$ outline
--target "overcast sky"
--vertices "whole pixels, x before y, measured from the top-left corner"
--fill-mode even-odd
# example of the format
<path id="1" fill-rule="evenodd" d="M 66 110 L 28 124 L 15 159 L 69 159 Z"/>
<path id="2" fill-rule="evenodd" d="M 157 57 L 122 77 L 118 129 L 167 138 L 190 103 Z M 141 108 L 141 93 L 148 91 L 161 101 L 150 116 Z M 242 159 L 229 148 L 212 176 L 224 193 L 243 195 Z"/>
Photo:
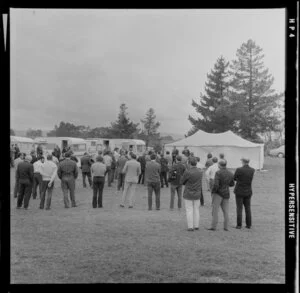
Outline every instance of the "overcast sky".
<path id="1" fill-rule="evenodd" d="M 235 58 L 236 50 L 251 37 L 263 50 L 265 55 L 264 62 L 275 79 L 273 89 L 284 92 L 285 70 L 285 9 L 253 10 L 134 10 L 130 9 L 116 10 L 89 10 L 11 9 L 11 127 L 18 130 L 33 129 L 53 129 L 54 125 L 62 121 L 94 127 L 101 126 L 109 126 L 109 122 L 116 120 L 121 102 L 127 104 L 129 117 L 135 122 L 139 122 L 149 108 L 153 107 L 161 124 L 159 131 L 184 135 L 191 127 L 188 115 L 198 116 L 191 104 L 192 99 L 199 97 L 200 92 L 204 92 L 204 84 L 218 57 L 222 55 L 229 61 Z"/>

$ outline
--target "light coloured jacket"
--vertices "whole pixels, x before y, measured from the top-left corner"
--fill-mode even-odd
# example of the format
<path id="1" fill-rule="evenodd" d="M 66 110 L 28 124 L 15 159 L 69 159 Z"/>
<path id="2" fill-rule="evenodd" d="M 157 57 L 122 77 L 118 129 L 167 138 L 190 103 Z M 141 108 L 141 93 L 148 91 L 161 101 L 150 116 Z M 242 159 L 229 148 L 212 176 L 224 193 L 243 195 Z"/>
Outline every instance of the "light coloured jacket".
<path id="1" fill-rule="evenodd" d="M 122 171 L 125 175 L 125 182 L 138 183 L 138 178 L 141 173 L 141 167 L 140 163 L 135 160 L 136 159 L 132 159 L 126 162 Z"/>
<path id="2" fill-rule="evenodd" d="M 42 176 L 43 181 L 49 181 L 53 182 L 57 173 L 57 169 L 58 169 L 56 164 L 51 160 L 46 160 L 42 165 L 41 163 L 40 169 L 40 173 Z"/>

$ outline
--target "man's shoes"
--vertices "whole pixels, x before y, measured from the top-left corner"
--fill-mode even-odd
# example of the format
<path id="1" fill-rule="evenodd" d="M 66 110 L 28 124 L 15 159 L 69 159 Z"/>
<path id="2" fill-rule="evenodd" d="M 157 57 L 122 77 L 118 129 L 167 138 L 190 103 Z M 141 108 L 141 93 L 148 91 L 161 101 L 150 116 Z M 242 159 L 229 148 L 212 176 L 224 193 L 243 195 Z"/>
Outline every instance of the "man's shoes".
<path id="1" fill-rule="evenodd" d="M 133 208 L 133 206 L 129 206 L 128 208 Z"/>
<path id="2" fill-rule="evenodd" d="M 207 228 L 207 230 L 213 231 L 217 231 L 216 230 L 215 228 Z"/>
<path id="3" fill-rule="evenodd" d="M 251 229 L 251 226 L 246 226 L 247 229 Z"/>
<path id="4" fill-rule="evenodd" d="M 65 206 L 64 208 L 69 208 L 69 206 Z"/>
<path id="5" fill-rule="evenodd" d="M 103 208 L 103 206 L 101 205 L 99 206 L 97 207 L 99 208 Z"/>
<path id="6" fill-rule="evenodd" d="M 120 207 L 124 208 L 124 205 L 120 204 Z"/>
<path id="7" fill-rule="evenodd" d="M 170 208 L 170 211 L 174 211 L 174 209 L 172 208 Z"/>
<path id="8" fill-rule="evenodd" d="M 160 208 L 156 208 L 156 210 L 160 210 Z"/>
<path id="9" fill-rule="evenodd" d="M 27 208 L 23 208 L 26 210 L 28 210 L 28 207 L 25 207 Z"/>
<path id="10" fill-rule="evenodd" d="M 39 207 L 40 209 L 44 209 L 44 207 Z"/>
<path id="11" fill-rule="evenodd" d="M 229 231 L 229 229 L 225 228 L 224 227 L 224 231 Z"/>
<path id="12" fill-rule="evenodd" d="M 148 208 L 148 211 L 151 211 L 152 209 L 153 208 Z"/>
<path id="13" fill-rule="evenodd" d="M 199 230 L 199 228 L 194 228 L 194 230 Z"/>
<path id="14" fill-rule="evenodd" d="M 17 206 L 16 209 L 21 209 L 21 207 L 19 206 Z"/>
<path id="15" fill-rule="evenodd" d="M 237 226 L 234 228 L 238 229 L 241 229 L 241 226 Z"/>
<path id="16" fill-rule="evenodd" d="M 188 228 L 187 231 L 194 231 L 194 229 L 192 228 Z"/>

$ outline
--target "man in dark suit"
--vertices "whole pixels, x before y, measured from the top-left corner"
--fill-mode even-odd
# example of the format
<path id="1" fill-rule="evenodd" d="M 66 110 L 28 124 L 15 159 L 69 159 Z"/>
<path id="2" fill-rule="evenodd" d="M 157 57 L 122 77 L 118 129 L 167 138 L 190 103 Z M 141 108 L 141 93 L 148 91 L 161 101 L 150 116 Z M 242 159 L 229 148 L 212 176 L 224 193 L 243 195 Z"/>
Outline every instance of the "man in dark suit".
<path id="1" fill-rule="evenodd" d="M 249 166 L 249 158 L 242 158 L 242 167 L 236 169 L 234 176 L 234 180 L 236 181 L 236 185 L 234 191 L 236 196 L 237 216 L 237 224 L 236 228 L 241 230 L 242 224 L 242 220 L 243 204 L 245 208 L 246 220 L 246 228 L 250 229 L 252 224 L 251 219 L 251 210 L 252 182 L 255 170 Z"/>
<path id="2" fill-rule="evenodd" d="M 83 187 L 86 188 L 86 176 L 88 179 L 88 181 L 91 188 L 92 188 L 91 171 L 91 166 L 92 164 L 90 156 L 86 153 L 84 153 L 84 155 L 81 159 L 81 165 L 82 175 L 83 183 Z"/>
<path id="3" fill-rule="evenodd" d="M 33 181 L 33 170 L 34 172 L 33 165 L 30 163 L 32 159 L 32 157 L 28 155 L 25 158 L 24 162 L 20 162 L 17 167 L 16 175 L 16 179 L 19 183 L 19 193 L 17 197 L 17 209 L 21 208 L 23 204 L 23 199 L 24 201 L 24 209 L 28 209 L 29 202 L 31 194 L 32 187 Z"/>

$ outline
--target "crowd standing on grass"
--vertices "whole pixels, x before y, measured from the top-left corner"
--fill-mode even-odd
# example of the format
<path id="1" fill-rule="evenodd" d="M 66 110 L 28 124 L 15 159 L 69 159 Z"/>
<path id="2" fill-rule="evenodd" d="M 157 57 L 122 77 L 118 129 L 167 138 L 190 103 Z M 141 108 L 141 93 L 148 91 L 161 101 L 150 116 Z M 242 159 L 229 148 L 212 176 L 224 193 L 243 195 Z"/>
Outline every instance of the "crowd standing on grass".
<path id="1" fill-rule="evenodd" d="M 217 231 L 219 209 L 221 208 L 224 218 L 224 230 L 229 231 L 229 211 L 230 187 L 235 186 L 234 190 L 236 205 L 236 228 L 241 230 L 243 207 L 245 208 L 245 216 L 246 228 L 251 229 L 252 225 L 251 212 L 252 183 L 255 170 L 249 166 L 250 160 L 246 158 L 241 158 L 242 166 L 233 173 L 227 169 L 227 161 L 223 153 L 214 156 L 208 152 L 206 162 L 202 164 L 200 157 L 196 157 L 186 146 L 181 153 L 174 147 L 171 153 L 169 151 L 163 152 L 147 151 L 138 156 L 130 149 L 116 148 L 112 151 L 108 146 L 103 152 L 99 150 L 96 158 L 87 153 L 80 159 L 80 167 L 82 174 L 82 188 L 87 188 L 87 180 L 93 195 L 91 204 L 93 208 L 103 208 L 103 194 L 105 183 L 110 188 L 116 179 L 117 183 L 115 195 L 120 195 L 120 207 L 124 208 L 128 203 L 128 208 L 134 209 L 137 184 L 146 185 L 148 196 L 148 211 L 152 210 L 153 192 L 155 196 L 155 208 L 158 212 L 161 207 L 160 195 L 162 187 L 170 188 L 170 199 L 169 210 L 174 212 L 175 200 L 177 198 L 177 210 L 182 210 L 182 200 L 184 199 L 188 231 L 198 230 L 200 222 L 200 207 L 205 205 L 202 187 L 204 180 L 207 191 L 211 192 L 211 199 L 212 219 L 209 231 Z M 56 176 L 60 179 L 63 196 L 64 207 L 69 208 L 71 203 L 71 207 L 76 207 L 76 188 L 75 184 L 79 171 L 77 164 L 78 160 L 70 147 L 64 147 L 61 151 L 57 144 L 51 154 L 45 154 L 41 145 L 37 146 L 36 150 L 32 149 L 29 156 L 21 152 L 15 143 L 11 148 L 11 167 L 15 167 L 15 183 L 13 195 L 17 200 L 17 209 L 23 207 L 27 210 L 29 206 L 30 198 L 34 199 L 40 198 L 40 209 L 51 209 L 51 200 Z"/>

